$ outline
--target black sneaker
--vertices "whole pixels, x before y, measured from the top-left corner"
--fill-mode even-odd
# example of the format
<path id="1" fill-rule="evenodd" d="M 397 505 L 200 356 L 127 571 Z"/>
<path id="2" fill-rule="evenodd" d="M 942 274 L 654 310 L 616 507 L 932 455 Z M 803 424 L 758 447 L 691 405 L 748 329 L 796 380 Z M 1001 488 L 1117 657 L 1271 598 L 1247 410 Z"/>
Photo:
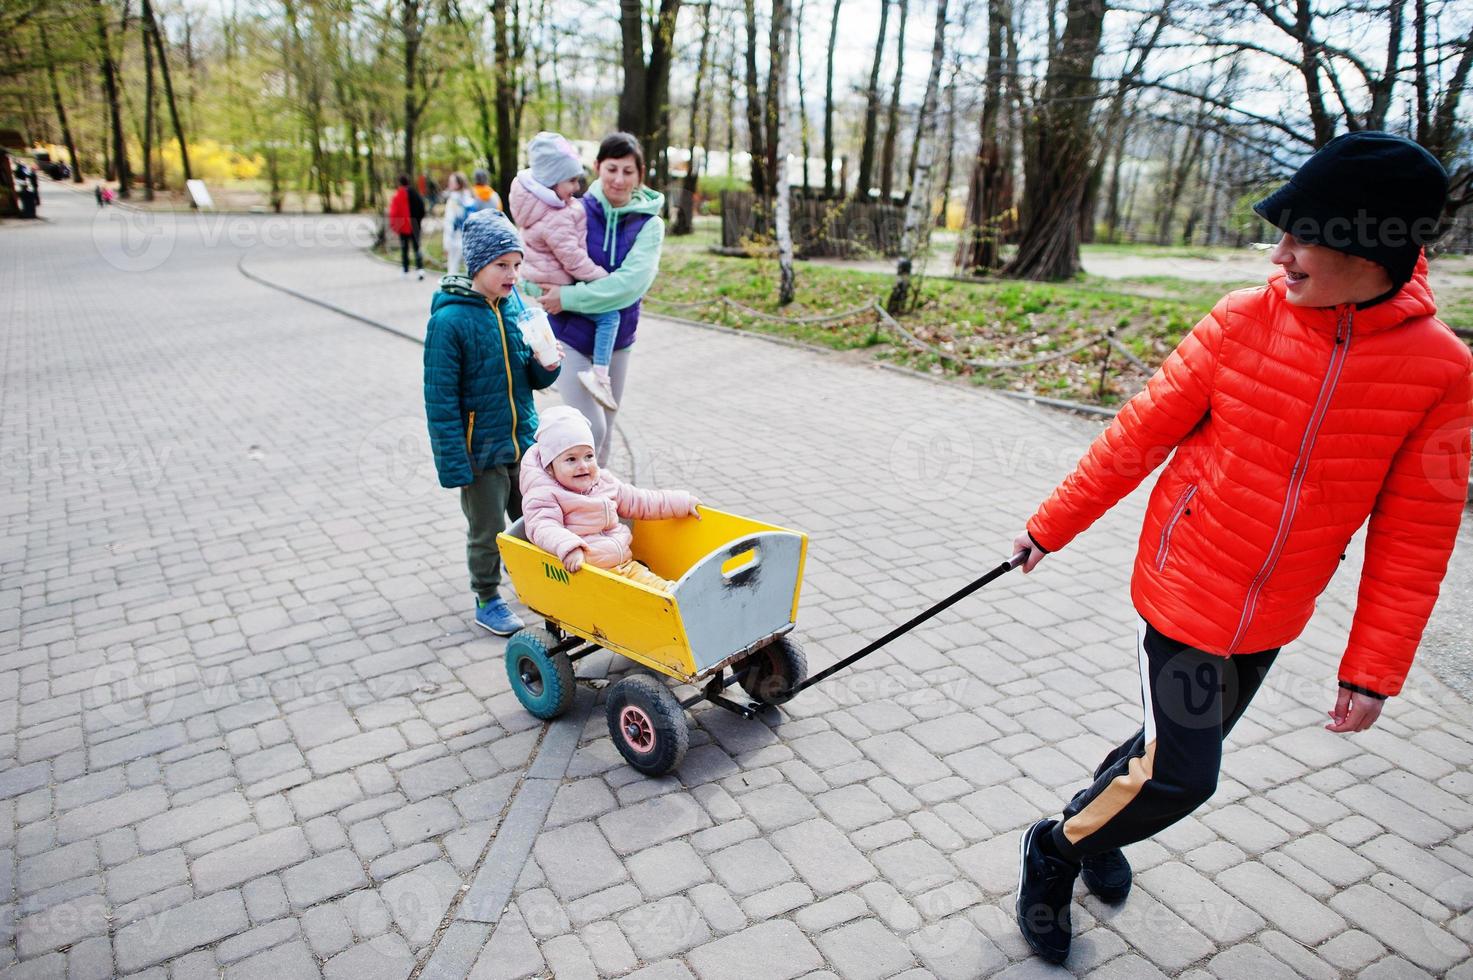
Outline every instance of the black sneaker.
<path id="1" fill-rule="evenodd" d="M 1052 963 L 1062 963 L 1068 954 L 1072 937 L 1070 905 L 1074 883 L 1079 871 L 1076 865 L 1044 853 L 1039 840 L 1050 832 L 1055 822 L 1051 820 L 1041 820 L 1025 831 L 1020 840 L 1020 866 L 1016 905 L 1016 915 L 1019 928 L 1028 944 L 1039 956 Z"/>
<path id="2" fill-rule="evenodd" d="M 1121 850 L 1117 848 L 1083 859 L 1081 863 L 1081 877 L 1088 890 L 1107 904 L 1116 905 L 1122 903 L 1130 893 L 1132 878 L 1131 866 Z"/>

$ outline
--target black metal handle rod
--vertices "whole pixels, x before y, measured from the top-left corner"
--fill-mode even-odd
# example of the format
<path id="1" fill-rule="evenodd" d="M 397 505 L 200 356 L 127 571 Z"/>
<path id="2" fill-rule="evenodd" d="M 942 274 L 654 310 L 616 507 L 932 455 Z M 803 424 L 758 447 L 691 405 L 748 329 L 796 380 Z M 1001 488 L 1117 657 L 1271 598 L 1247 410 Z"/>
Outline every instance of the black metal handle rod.
<path id="1" fill-rule="evenodd" d="M 794 695 L 811 686 L 822 681 L 882 647 L 987 585 L 1002 575 L 1026 561 L 1030 553 L 1030 549 L 1024 549 L 971 583 L 861 649 L 806 680 L 792 691 Z"/>

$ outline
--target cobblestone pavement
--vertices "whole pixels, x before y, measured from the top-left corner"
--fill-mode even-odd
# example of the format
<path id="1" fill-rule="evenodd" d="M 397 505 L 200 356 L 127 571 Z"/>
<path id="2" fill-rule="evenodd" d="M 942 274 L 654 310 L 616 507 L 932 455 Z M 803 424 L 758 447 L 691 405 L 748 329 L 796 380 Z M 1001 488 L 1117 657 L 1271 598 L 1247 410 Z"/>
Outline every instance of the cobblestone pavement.
<path id="1" fill-rule="evenodd" d="M 45 222 L 0 233 L 0 514 L 0 887 L 3 977 L 402 977 L 877 978 L 1028 977 L 1058 972 L 1027 956 L 1010 917 L 1019 829 L 1057 806 L 1140 717 L 1127 582 L 1142 492 L 1030 577 L 1011 575 L 854 669 L 757 722 L 699 709 L 679 776 L 649 781 L 623 765 L 608 740 L 598 698 L 618 663 L 590 657 L 573 713 L 549 727 L 530 719 L 507 688 L 500 641 L 469 629 L 461 515 L 454 495 L 437 487 L 425 448 L 417 346 L 249 279 L 239 269 L 418 335 L 430 288 L 354 251 L 362 221 L 260 217 L 142 218 L 52 192 Z M 1093 977 L 1473 976 L 1473 711 L 1420 666 L 1373 731 L 1349 738 L 1321 730 L 1354 597 L 1354 553 L 1305 636 L 1288 651 L 1232 739 L 1217 797 L 1196 815 L 1129 851 L 1139 886 L 1119 910 L 1080 895 L 1070 972 Z M 651 319 L 641 329 L 617 462 L 649 485 L 690 487 L 709 503 L 803 529 L 812 536 L 799 629 L 815 670 L 995 564 L 1023 518 L 1086 445 L 1092 424 L 825 355 Z"/>

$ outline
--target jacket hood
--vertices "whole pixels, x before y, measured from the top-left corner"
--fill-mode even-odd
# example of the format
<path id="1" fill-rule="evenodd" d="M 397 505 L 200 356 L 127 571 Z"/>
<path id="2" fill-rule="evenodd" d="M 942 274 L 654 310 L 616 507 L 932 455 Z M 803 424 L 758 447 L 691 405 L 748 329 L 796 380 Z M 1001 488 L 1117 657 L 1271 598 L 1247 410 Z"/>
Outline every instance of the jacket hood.
<path id="1" fill-rule="evenodd" d="M 1393 328 L 1411 319 L 1436 315 L 1437 306 L 1428 279 L 1428 265 L 1424 252 L 1418 258 L 1410 280 L 1389 298 L 1367 308 L 1355 310 L 1353 321 L 1355 331 L 1360 334 Z M 1269 277 L 1267 288 L 1280 304 L 1284 305 L 1297 320 L 1319 329 L 1335 331 L 1341 313 L 1353 308 L 1350 304 L 1334 307 L 1300 307 L 1289 304 L 1287 300 L 1286 273 L 1281 267 Z"/>
<path id="2" fill-rule="evenodd" d="M 447 306 L 459 305 L 484 306 L 488 304 L 488 298 L 473 289 L 471 277 L 463 275 L 446 275 L 441 278 L 438 291 L 432 296 L 431 309 L 432 314 Z"/>
<path id="3" fill-rule="evenodd" d="M 656 216 L 660 214 L 664 207 L 665 197 L 662 193 L 642 185 L 634 191 L 629 202 L 623 206 L 614 209 L 605 195 L 600 181 L 594 181 L 586 192 L 596 198 L 610 218 L 641 214 Z"/>

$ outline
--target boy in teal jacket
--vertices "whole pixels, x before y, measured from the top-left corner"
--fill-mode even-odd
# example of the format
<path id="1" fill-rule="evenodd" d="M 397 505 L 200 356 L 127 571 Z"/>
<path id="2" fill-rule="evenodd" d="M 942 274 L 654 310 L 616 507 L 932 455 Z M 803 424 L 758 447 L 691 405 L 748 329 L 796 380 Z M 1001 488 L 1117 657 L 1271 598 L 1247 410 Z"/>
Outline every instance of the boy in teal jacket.
<path id="1" fill-rule="evenodd" d="M 550 386 L 558 375 L 560 365 L 544 369 L 517 327 L 522 305 L 514 293 L 524 249 L 516 230 L 500 212 L 484 211 L 472 215 L 464 225 L 463 253 L 468 276 L 445 276 L 432 302 L 424 349 L 424 394 L 431 446 L 441 486 L 460 489 L 461 504 L 468 523 L 467 559 L 476 602 L 475 623 L 498 635 L 511 635 L 524 625 L 497 594 L 502 572 L 495 538 L 505 527 L 508 514 L 514 521 L 522 515 L 517 469 L 523 452 L 533 444 L 537 421 L 532 391 Z"/>

